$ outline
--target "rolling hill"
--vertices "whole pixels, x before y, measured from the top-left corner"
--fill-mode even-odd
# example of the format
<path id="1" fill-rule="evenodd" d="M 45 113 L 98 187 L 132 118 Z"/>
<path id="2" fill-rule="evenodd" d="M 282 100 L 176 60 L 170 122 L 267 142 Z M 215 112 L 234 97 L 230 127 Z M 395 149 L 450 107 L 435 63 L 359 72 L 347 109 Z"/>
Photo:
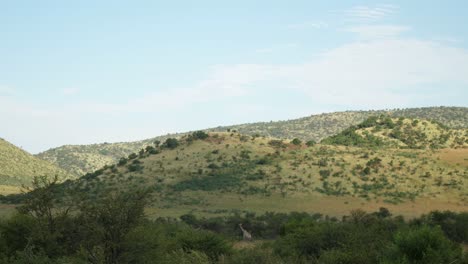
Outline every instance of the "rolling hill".
<path id="1" fill-rule="evenodd" d="M 221 132 L 234 129 L 242 134 L 253 136 L 262 136 L 289 139 L 298 138 L 304 141 L 313 140 L 318 142 L 323 139 L 337 134 L 351 126 L 356 125 L 371 116 L 386 114 L 396 117 L 408 117 L 432 120 L 451 128 L 468 128 L 468 107 L 428 107 L 426 108 L 418 108 L 371 111 L 352 111 L 321 114 L 292 120 L 272 122 L 264 122 L 212 128 L 204 131 Z M 118 161 L 120 157 L 127 156 L 131 153 L 137 152 L 156 141 L 163 141 L 171 137 L 182 137 L 190 133 L 182 133 L 180 134 L 167 135 L 135 142 L 109 143 L 86 145 L 68 145 L 48 150 L 37 155 L 37 157 L 50 162 L 76 176 L 80 176 L 98 169 L 105 165 L 110 165 Z"/>
<path id="2" fill-rule="evenodd" d="M 389 146 L 397 148 L 421 149 L 432 148 L 430 149 L 451 148 L 464 148 L 468 147 L 468 129 L 451 129 L 436 122 L 416 119 L 394 118 L 384 115 L 367 118 L 363 123 L 356 126 L 351 126 L 338 134 L 323 140 L 322 143 L 348 146 L 375 147 Z"/>
<path id="3" fill-rule="evenodd" d="M 50 175 L 57 175 L 63 180 L 72 178 L 73 176 L 52 164 L 46 161 L 40 159 L 24 151 L 3 139 L 0 139 L 0 193 L 4 194 L 7 193 L 17 192 L 19 187 L 22 185 L 28 185 L 31 183 L 33 176 Z"/>
<path id="4" fill-rule="evenodd" d="M 353 209 L 360 208 L 375 210 L 381 207 L 388 207 L 393 212 L 409 216 L 414 216 L 437 209 L 460 211 L 468 209 L 468 149 L 465 142 L 456 149 L 448 148 L 439 149 L 429 146 L 423 148 L 418 143 L 416 148 L 388 139 L 393 144 L 382 144 L 377 147 L 370 145 L 353 145 L 339 144 L 329 138 L 318 144 L 307 144 L 303 142 L 244 135 L 237 132 L 196 132 L 177 139 L 170 139 L 159 145 L 149 146 L 144 150 L 121 159 L 118 164 L 106 166 L 81 178 L 76 182 L 67 182 L 64 192 L 69 188 L 75 188 L 95 199 L 99 194 L 127 189 L 149 188 L 153 194 L 153 204 L 148 212 L 172 216 L 190 211 L 205 214 L 216 214 L 238 210 L 258 212 L 273 211 L 282 212 L 297 211 L 318 212 L 331 215 L 343 215 Z M 417 133 L 421 130 L 444 132 L 453 135 L 446 142 L 450 147 L 460 130 L 447 129 L 431 121 L 404 118 L 392 119 L 397 123 L 401 122 L 403 128 L 410 125 L 406 132 Z M 382 138 L 382 142 L 387 142 L 381 119 L 371 118 L 356 126 L 356 134 L 360 135 L 360 129 L 364 129 L 375 138 Z M 423 143 L 430 144 L 432 137 Z"/>

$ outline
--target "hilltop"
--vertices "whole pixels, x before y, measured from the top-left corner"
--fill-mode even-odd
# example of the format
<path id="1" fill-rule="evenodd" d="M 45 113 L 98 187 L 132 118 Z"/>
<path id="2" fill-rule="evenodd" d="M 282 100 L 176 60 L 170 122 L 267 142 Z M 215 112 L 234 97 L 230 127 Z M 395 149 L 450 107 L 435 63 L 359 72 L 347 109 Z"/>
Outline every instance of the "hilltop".
<path id="1" fill-rule="evenodd" d="M 264 122 L 220 127 L 204 130 L 214 132 L 224 132 L 228 130 L 234 130 L 246 135 L 255 136 L 262 136 L 289 139 L 297 138 L 303 141 L 313 140 L 317 142 L 325 138 L 335 135 L 352 126 L 360 123 L 371 116 L 377 116 L 381 114 L 385 114 L 395 117 L 408 117 L 432 120 L 450 128 L 468 128 L 468 107 L 428 107 L 426 108 L 418 108 L 371 111 L 350 111 L 321 114 L 292 120 L 272 122 Z M 37 155 L 37 157 L 48 161 L 76 176 L 80 176 L 98 169 L 106 165 L 110 165 L 117 162 L 120 158 L 139 151 L 147 146 L 151 146 L 154 141 L 163 141 L 171 137 L 182 137 L 190 133 L 181 133 L 162 136 L 135 142 L 109 143 L 85 145 L 64 146 L 48 150 Z"/>
<path id="2" fill-rule="evenodd" d="M 0 139 L 0 193 L 4 193 L 17 192 L 19 187 L 22 185 L 28 185 L 31 183 L 33 176 L 50 175 L 58 175 L 62 180 L 72 178 L 72 176 L 50 163 L 33 156 L 25 151 L 2 139 Z"/>
<path id="3" fill-rule="evenodd" d="M 463 148 L 468 147 L 468 129 L 451 129 L 434 121 L 430 121 L 410 118 L 392 118 L 386 114 L 379 116 L 374 116 L 367 119 L 358 125 L 349 127 L 340 133 L 323 140 L 322 143 L 327 144 L 368 147 L 388 147 L 418 149 L 422 149 L 429 148 L 433 149 L 450 148 Z"/>
<path id="4" fill-rule="evenodd" d="M 468 203 L 468 149 L 402 149 L 394 144 L 376 148 L 365 146 L 345 146 L 314 143 L 244 135 L 237 132 L 196 132 L 177 139 L 172 138 L 120 159 L 117 164 L 106 166 L 83 177 L 78 182 L 67 182 L 64 192 L 69 188 L 75 188 L 95 199 L 99 194 L 129 189 L 149 188 L 153 195 L 153 203 L 149 211 L 162 215 L 176 215 L 189 211 L 207 214 L 214 214 L 238 210 L 259 212 L 272 211 L 286 212 L 291 211 L 301 211 L 318 212 L 333 215 L 342 215 L 356 208 L 377 209 L 382 206 L 401 214 L 416 215 L 438 209 L 466 210 Z M 402 119 L 403 124 L 414 121 L 410 119 Z"/>

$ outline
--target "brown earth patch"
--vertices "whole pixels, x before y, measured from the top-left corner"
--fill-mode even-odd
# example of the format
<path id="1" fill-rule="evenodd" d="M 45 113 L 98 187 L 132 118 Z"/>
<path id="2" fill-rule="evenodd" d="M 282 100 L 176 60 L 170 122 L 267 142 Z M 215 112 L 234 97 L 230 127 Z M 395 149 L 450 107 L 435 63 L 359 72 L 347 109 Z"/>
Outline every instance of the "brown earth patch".
<path id="1" fill-rule="evenodd" d="M 468 149 L 466 148 L 461 148 L 457 149 L 443 149 L 435 153 L 434 155 L 442 161 L 452 165 L 456 165 L 458 164 L 465 167 L 468 167 Z"/>

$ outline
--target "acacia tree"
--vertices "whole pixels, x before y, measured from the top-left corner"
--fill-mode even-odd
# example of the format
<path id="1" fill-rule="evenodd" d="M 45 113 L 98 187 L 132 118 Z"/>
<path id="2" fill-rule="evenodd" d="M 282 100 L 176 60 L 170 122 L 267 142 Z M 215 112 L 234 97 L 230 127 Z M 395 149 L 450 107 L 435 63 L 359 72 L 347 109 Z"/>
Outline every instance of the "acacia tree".
<path id="1" fill-rule="evenodd" d="M 144 208 L 148 200 L 149 191 L 138 190 L 120 193 L 111 193 L 100 199 L 98 201 L 81 203 L 79 207 L 80 213 L 78 217 L 78 222 L 81 228 L 80 232 L 84 237 L 82 246 L 86 250 L 87 260 L 92 263 L 100 263 L 103 261 L 110 264 L 118 263 L 124 252 L 124 244 L 126 235 L 144 219 Z"/>
<path id="2" fill-rule="evenodd" d="M 56 190 L 57 185 L 59 182 L 57 175 L 52 178 L 45 176 L 37 176 L 33 178 L 32 187 L 23 187 L 24 189 L 25 199 L 23 205 L 17 208 L 20 213 L 28 215 L 34 218 L 41 224 L 47 228 L 50 233 L 52 233 L 56 231 L 58 221 L 67 217 L 72 205 L 63 203 L 59 206 L 57 199 Z"/>
<path id="3" fill-rule="evenodd" d="M 67 233 L 67 228 L 68 224 L 71 220 L 69 214 L 72 208 L 72 202 L 63 197 L 61 201 L 57 200 L 58 194 L 58 188 L 59 180 L 57 175 L 52 178 L 45 176 L 39 176 L 33 178 L 31 187 L 24 187 L 24 200 L 22 205 L 17 208 L 18 213 L 31 219 L 31 225 L 29 228 L 30 232 L 27 238 L 29 246 L 33 245 L 38 246 L 43 249 L 48 256 L 52 257 L 62 254 L 66 251 L 69 240 Z"/>

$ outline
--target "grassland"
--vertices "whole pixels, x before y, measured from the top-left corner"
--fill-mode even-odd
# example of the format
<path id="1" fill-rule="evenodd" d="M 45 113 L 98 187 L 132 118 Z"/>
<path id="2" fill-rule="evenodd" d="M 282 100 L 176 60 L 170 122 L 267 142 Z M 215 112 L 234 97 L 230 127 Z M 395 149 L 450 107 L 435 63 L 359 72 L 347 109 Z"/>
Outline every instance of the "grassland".
<path id="1" fill-rule="evenodd" d="M 6 141 L 0 138 L 0 194 L 6 194 L 18 192 L 18 186 L 30 184 L 34 176 L 47 175 L 58 175 L 62 180 L 73 178 L 73 176 L 52 164 L 46 161 L 40 159 L 26 152 Z"/>
<path id="2" fill-rule="evenodd" d="M 403 117 L 420 118 L 435 121 L 451 128 L 468 128 L 468 107 L 429 107 L 424 108 L 399 109 L 372 111 L 353 111 L 339 112 L 315 115 L 297 119 L 271 122 L 263 122 L 212 128 L 205 131 L 218 132 L 224 132 L 228 130 L 235 130 L 245 135 L 269 137 L 287 139 L 299 138 L 303 141 L 313 140 L 318 142 L 325 138 L 338 134 L 349 127 L 360 123 L 369 117 L 387 113 L 393 117 Z M 111 165 L 117 162 L 122 156 L 126 156 L 148 146 L 152 145 L 155 140 L 163 141 L 170 137 L 182 137 L 190 133 L 182 133 L 157 137 L 135 142 L 107 143 L 88 145 L 69 145 L 56 148 L 40 153 L 37 157 L 48 161 L 76 176 L 81 176 L 88 172 L 92 172 L 106 165 Z"/>
<path id="3" fill-rule="evenodd" d="M 76 183 L 68 183 L 95 197 L 102 192 L 141 188 L 149 188 L 153 193 L 153 204 L 148 210 L 149 214 L 173 216 L 192 211 L 201 215 L 223 214 L 238 210 L 255 212 L 276 211 L 282 212 L 297 211 L 317 212 L 337 216 L 347 214 L 350 210 L 358 208 L 373 210 L 382 206 L 391 208 L 394 212 L 408 216 L 415 216 L 437 209 L 450 209 L 454 211 L 462 211 L 468 209 L 468 167 L 465 160 L 468 155 L 468 149 L 465 144 L 457 145 L 458 149 L 422 147 L 410 148 L 401 141 L 392 140 L 393 144 L 385 144 L 381 146 L 350 146 L 323 144 L 310 145 L 267 137 L 254 137 L 234 132 L 211 132 L 206 138 L 182 137 L 176 145 L 170 147 L 163 145 L 150 147 L 121 160 L 118 164 L 107 166 L 82 178 Z M 418 126 L 410 126 L 416 131 L 422 130 L 432 135 L 442 131 L 451 135 L 442 147 L 451 146 L 460 131 L 441 127 L 428 121 L 418 120 Z M 366 127 L 376 137 L 382 136 L 382 130 Z M 415 123 L 413 119 L 402 119 L 403 125 Z M 455 152 L 457 159 L 450 158 Z"/>

